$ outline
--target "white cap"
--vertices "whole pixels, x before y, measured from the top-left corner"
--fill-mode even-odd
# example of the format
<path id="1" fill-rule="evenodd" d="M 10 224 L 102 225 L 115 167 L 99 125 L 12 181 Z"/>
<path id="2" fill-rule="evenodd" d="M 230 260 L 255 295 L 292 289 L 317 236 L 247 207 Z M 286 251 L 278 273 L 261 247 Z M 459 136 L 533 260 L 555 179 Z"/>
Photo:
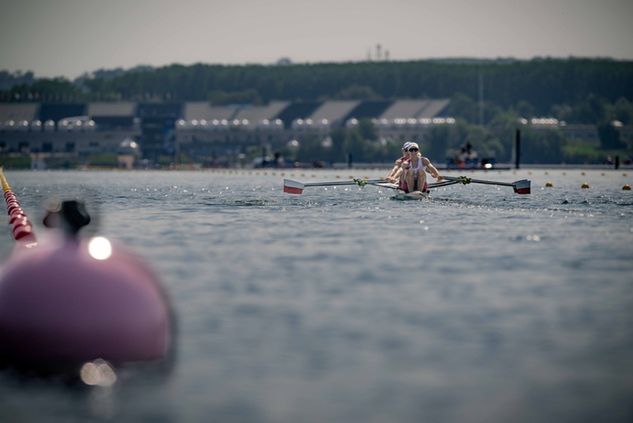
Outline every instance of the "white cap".
<path id="1" fill-rule="evenodd" d="M 411 142 L 405 142 L 403 145 L 402 149 L 404 150 L 408 150 L 409 146 L 410 148 Z"/>
<path id="2" fill-rule="evenodd" d="M 419 147 L 418 144 L 414 142 L 410 142 L 408 146 L 408 150 L 410 148 L 417 148 L 419 151 Z"/>

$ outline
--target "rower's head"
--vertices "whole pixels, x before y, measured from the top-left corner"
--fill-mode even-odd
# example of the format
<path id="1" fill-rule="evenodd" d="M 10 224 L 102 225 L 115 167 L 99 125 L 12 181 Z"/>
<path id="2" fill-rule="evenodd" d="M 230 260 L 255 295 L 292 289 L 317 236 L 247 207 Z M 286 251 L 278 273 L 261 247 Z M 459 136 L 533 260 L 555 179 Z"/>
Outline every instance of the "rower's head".
<path id="1" fill-rule="evenodd" d="M 418 144 L 414 142 L 410 142 L 407 150 L 410 154 L 415 155 L 417 155 L 418 154 L 420 150 Z"/>

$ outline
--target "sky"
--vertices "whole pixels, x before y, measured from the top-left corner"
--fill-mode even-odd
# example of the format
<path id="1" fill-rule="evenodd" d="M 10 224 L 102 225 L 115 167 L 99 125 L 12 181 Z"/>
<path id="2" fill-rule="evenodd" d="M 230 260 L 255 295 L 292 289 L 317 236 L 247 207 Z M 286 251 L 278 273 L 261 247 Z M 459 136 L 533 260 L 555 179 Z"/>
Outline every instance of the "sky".
<path id="1" fill-rule="evenodd" d="M 140 65 L 161 66 L 171 64 L 211 63 L 215 64 L 274 63 L 284 56 L 297 63 L 362 61 L 368 59 L 368 52 L 376 59 L 376 44 L 388 51 L 390 60 L 409 60 L 458 57 L 481 58 L 511 57 L 522 59 L 537 57 L 610 57 L 618 59 L 633 59 L 633 0 L 393 0 L 387 1 L 365 0 L 29 0 L 0 0 L 0 70 L 23 71 L 31 70 L 39 77 L 63 76 L 71 78 L 99 69 L 128 68 Z"/>

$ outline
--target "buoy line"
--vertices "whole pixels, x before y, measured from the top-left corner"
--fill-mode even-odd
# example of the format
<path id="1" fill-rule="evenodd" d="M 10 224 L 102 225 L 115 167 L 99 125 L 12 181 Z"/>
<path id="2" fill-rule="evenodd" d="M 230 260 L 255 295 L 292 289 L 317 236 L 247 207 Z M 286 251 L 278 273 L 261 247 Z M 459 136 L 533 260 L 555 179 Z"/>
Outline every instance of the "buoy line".
<path id="1" fill-rule="evenodd" d="M 4 174 L 2 167 L 0 167 L 0 182 L 2 186 L 3 193 L 7 208 L 7 212 L 9 216 L 9 223 L 12 227 L 12 235 L 15 241 L 21 242 L 24 246 L 31 247 L 37 245 L 37 241 L 33 229 L 32 223 L 18 200 L 17 196 L 11 188 Z"/>

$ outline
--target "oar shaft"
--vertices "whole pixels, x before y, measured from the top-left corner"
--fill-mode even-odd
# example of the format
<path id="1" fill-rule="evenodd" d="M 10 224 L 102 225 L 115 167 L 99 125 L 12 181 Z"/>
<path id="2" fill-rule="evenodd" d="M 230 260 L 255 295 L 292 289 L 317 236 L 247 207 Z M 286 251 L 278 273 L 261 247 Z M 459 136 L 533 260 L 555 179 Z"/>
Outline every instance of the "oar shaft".
<path id="1" fill-rule="evenodd" d="M 460 183 L 460 181 L 451 181 L 447 180 L 447 181 L 436 182 L 430 183 L 428 185 L 428 189 L 438 188 L 441 187 L 453 185 Z"/>
<path id="2" fill-rule="evenodd" d="M 514 183 L 500 182 L 483 180 L 468 178 L 469 183 L 476 183 L 492 185 L 497 185 L 514 187 L 515 185 Z M 453 181 L 461 182 L 462 179 L 460 177 L 442 176 L 442 178 L 446 180 Z"/>
<path id="3" fill-rule="evenodd" d="M 327 186 L 335 186 L 354 185 L 358 185 L 358 182 L 354 181 L 333 181 L 329 182 L 318 182 L 304 183 L 304 187 Z M 383 179 L 375 179 L 373 180 L 362 180 L 362 183 L 369 184 L 380 183 L 386 181 Z"/>
<path id="4" fill-rule="evenodd" d="M 515 185 L 512 183 L 502 182 L 490 181 L 474 179 L 471 179 L 471 183 L 476 183 L 492 185 L 508 186 L 512 187 Z"/>

